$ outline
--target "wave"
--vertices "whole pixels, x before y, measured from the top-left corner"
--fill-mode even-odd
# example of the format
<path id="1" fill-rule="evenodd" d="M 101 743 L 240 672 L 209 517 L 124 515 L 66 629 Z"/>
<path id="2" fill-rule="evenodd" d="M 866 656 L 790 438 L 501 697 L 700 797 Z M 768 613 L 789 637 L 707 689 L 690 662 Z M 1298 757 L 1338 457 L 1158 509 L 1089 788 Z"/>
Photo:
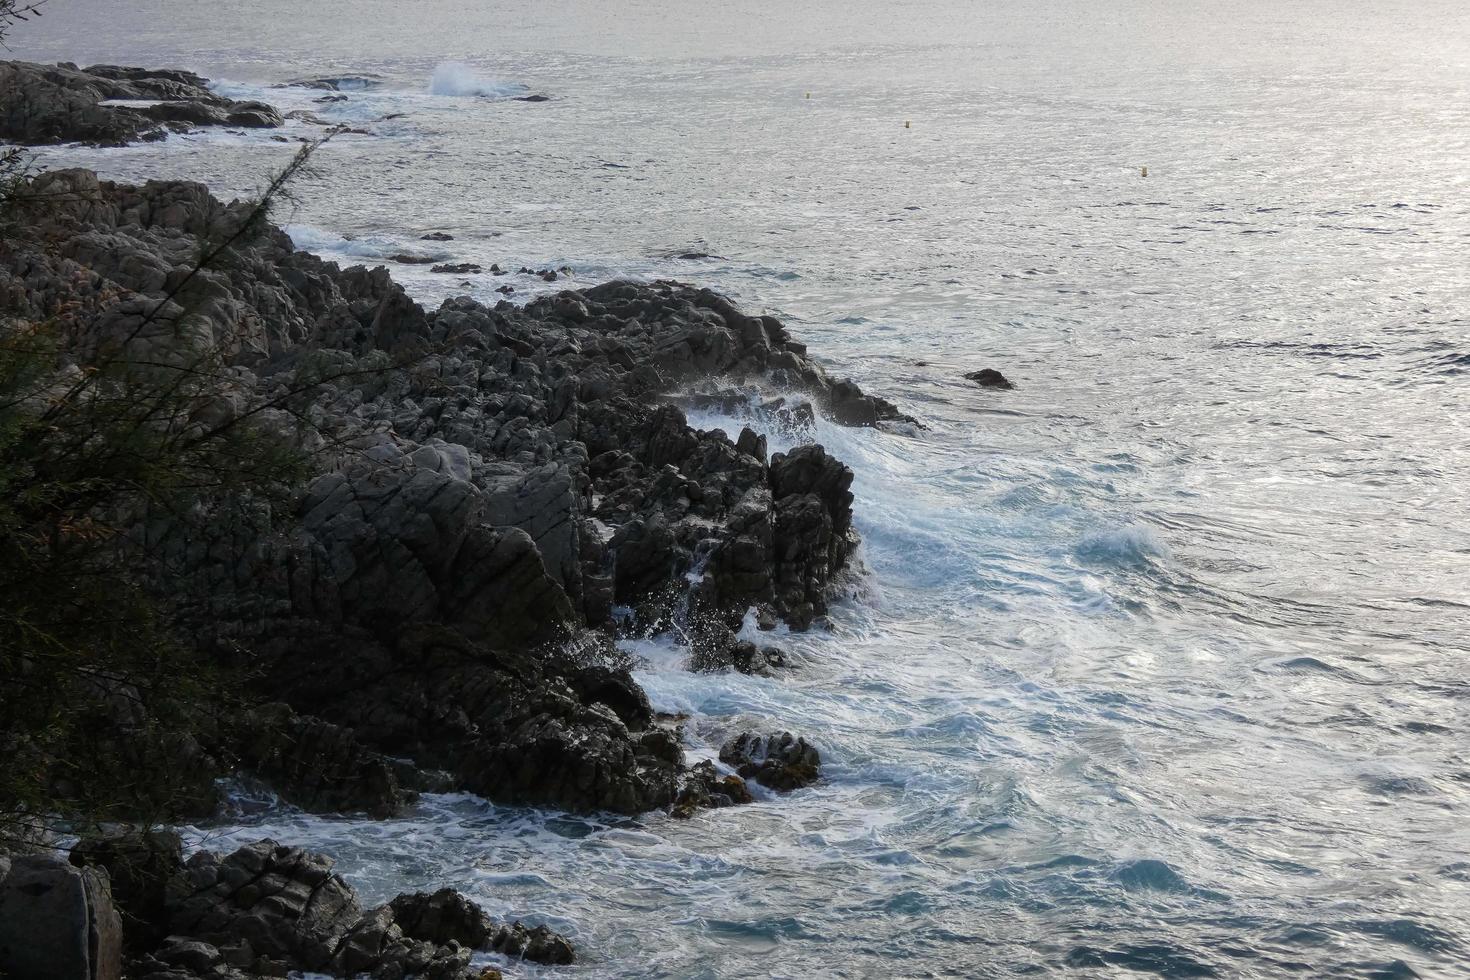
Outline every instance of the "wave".
<path id="1" fill-rule="evenodd" d="M 528 90 L 524 85 L 496 81 L 479 76 L 467 65 L 457 62 L 447 62 L 439 65 L 431 77 L 429 89 L 431 94 L 441 96 L 507 98 L 523 95 Z"/>

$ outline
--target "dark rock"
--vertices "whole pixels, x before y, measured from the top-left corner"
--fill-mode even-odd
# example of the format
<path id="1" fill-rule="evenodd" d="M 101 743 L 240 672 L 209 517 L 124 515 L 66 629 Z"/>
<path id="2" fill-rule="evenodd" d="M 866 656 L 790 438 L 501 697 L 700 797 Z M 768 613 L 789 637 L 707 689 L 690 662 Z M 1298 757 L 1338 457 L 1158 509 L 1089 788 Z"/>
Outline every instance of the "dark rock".
<path id="1" fill-rule="evenodd" d="M 276 109 L 259 102 L 237 102 L 217 96 L 208 89 L 206 80 L 192 73 L 106 66 L 78 69 L 74 66 L 51 66 L 14 61 L 0 63 L 0 140 L 27 145 L 79 142 L 112 145 L 162 138 L 169 129 L 186 130 L 195 126 L 279 127 L 284 121 Z M 114 99 L 153 103 L 143 107 L 100 104 Z"/>
<path id="2" fill-rule="evenodd" d="M 445 888 L 432 894 L 420 893 L 402 894 L 391 902 L 394 919 L 405 935 L 413 939 L 440 945 L 453 941 L 469 949 L 486 948 L 495 932 L 495 927 L 479 906 L 452 889 Z"/>
<path id="3" fill-rule="evenodd" d="M 989 368 L 979 370 L 965 374 L 965 378 L 976 383 L 982 387 L 1003 390 L 1013 389 L 1014 385 L 997 370 Z"/>
<path id="4" fill-rule="evenodd" d="M 200 746 L 166 756 L 209 785 L 228 763 L 255 773 L 302 807 L 387 813 L 408 799 L 419 767 L 450 774 L 435 783 L 516 804 L 631 813 L 671 805 L 684 775 L 678 741 L 656 726 L 623 665 L 570 663 L 556 651 L 588 628 L 613 631 L 613 606 L 627 606 L 629 630 L 692 626 L 700 656 L 721 667 L 766 671 L 772 658 L 732 633 L 752 604 L 767 627 L 780 617 L 799 630 L 822 614 L 852 555 L 852 472 L 816 445 L 770 457 L 755 430 L 698 432 L 665 394 L 687 385 L 783 431 L 808 438 L 816 407 L 865 424 L 901 418 L 892 407 L 824 374 L 774 317 L 746 315 L 713 291 L 670 283 L 613 282 L 492 309 L 461 296 L 426 314 L 381 269 L 343 268 L 298 250 L 276 229 L 234 247 L 220 266 L 194 277 L 186 294 L 167 299 L 206 237 L 243 219 L 247 206 L 218 203 L 199 184 L 160 182 L 130 188 L 78 170 L 47 173 L 29 186 L 49 203 L 0 261 L 0 295 L 13 315 L 42 322 L 77 307 L 67 342 L 80 364 L 114 338 L 155 363 L 175 352 L 176 331 L 148 320 L 157 303 L 204 338 L 230 338 L 242 394 L 208 401 L 212 418 L 232 419 L 248 398 L 289 388 L 298 374 L 329 366 L 341 376 L 313 391 L 308 410 L 321 445 L 316 472 L 285 509 L 223 496 L 136 530 L 141 575 L 164 594 L 198 648 L 246 669 L 253 699 L 282 704 L 223 725 L 217 763 L 204 766 Z M 262 427 L 297 431 L 291 420 L 261 418 Z M 795 399 L 762 395 L 775 386 L 803 394 Z"/>
<path id="5" fill-rule="evenodd" d="M 102 868 L 109 878 L 113 900 L 121 915 L 127 948 L 134 953 L 153 949 L 169 932 L 170 887 L 182 862 L 182 841 L 176 831 L 156 829 L 145 831 L 130 830 L 83 838 L 70 851 L 70 863 L 78 867 Z"/>
<path id="6" fill-rule="evenodd" d="M 550 101 L 550 97 L 543 94 L 534 94 L 526 96 L 518 97 L 514 100 L 522 102 L 535 103 Z"/>
<path id="7" fill-rule="evenodd" d="M 118 980 L 122 972 L 122 922 L 113 904 L 107 873 L 95 868 L 76 868 L 50 855 L 28 855 L 14 858 L 0 886 L 0 974 L 10 980 Z"/>
<path id="8" fill-rule="evenodd" d="M 402 264 L 420 265 L 431 264 L 436 261 L 433 257 L 415 255 L 407 253 L 398 253 L 388 257 L 388 260 L 394 262 Z M 440 267 L 431 271 L 452 271 L 449 267 Z"/>
<path id="9" fill-rule="evenodd" d="M 430 271 L 436 273 L 463 275 L 468 274 L 480 274 L 483 270 L 479 265 L 472 263 L 444 263 L 433 266 Z"/>
<path id="10" fill-rule="evenodd" d="M 334 91 L 347 91 L 366 90 L 379 87 L 382 83 L 382 76 L 370 73 L 335 76 L 322 76 L 302 79 L 278 84 L 276 88 L 296 87 Z"/>
<path id="11" fill-rule="evenodd" d="M 398 768 L 384 756 L 365 747 L 350 730 L 316 718 L 295 714 L 287 704 L 267 704 L 245 712 L 237 724 L 237 742 L 241 765 L 270 784 L 286 800 L 311 812 L 364 811 L 377 818 L 389 817 L 416 798 L 414 793 L 399 785 Z"/>
<path id="12" fill-rule="evenodd" d="M 454 240 L 454 236 L 443 232 L 431 232 L 421 236 L 421 240 L 428 241 L 444 242 Z"/>
<path id="13" fill-rule="evenodd" d="M 568 965 L 575 961 L 575 951 L 567 939 L 543 925 L 528 928 L 519 922 L 501 928 L 491 940 L 490 948 L 507 956 L 547 965 Z"/>
<path id="14" fill-rule="evenodd" d="M 767 737 L 745 732 L 727 741 L 720 749 L 720 760 L 735 768 L 742 777 L 755 780 L 773 789 L 784 792 L 812 784 L 819 778 L 820 757 L 818 751 L 804 740 L 784 731 Z"/>
<path id="15" fill-rule="evenodd" d="M 753 799 L 742 777 L 730 774 L 720 775 L 712 763 L 706 760 L 692 766 L 671 811 L 675 818 L 687 819 L 700 809 L 720 808 L 752 802 Z"/>

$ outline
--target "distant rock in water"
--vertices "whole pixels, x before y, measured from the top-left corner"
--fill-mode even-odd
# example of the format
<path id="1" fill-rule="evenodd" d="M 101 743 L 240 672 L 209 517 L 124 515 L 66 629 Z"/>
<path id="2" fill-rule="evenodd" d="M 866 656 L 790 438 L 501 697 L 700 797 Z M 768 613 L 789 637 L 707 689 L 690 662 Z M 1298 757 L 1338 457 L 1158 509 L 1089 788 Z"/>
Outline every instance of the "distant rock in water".
<path id="1" fill-rule="evenodd" d="M 50 66 L 16 61 L 0 62 L 0 140 L 25 145 L 42 145 L 75 142 L 108 145 L 163 139 L 169 132 L 185 132 L 197 127 L 275 128 L 284 124 L 281 114 L 263 102 L 226 100 L 207 89 L 207 80 L 190 72 L 99 65 L 82 70 L 69 63 Z"/>
<path id="2" fill-rule="evenodd" d="M 433 266 L 430 271 L 434 273 L 462 275 L 478 274 L 483 271 L 482 267 L 474 263 L 446 263 Z"/>
<path id="3" fill-rule="evenodd" d="M 435 263 L 435 259 L 431 257 L 415 255 L 408 253 L 398 253 L 388 257 L 388 260 L 396 263 L 412 265 L 422 265 Z M 440 271 L 442 270 L 436 269 L 432 271 Z M 443 271 L 451 271 L 447 269 Z"/>
<path id="4" fill-rule="evenodd" d="M 378 88 L 383 82 L 382 76 L 370 73 L 334 76 L 321 76 L 295 80 L 277 84 L 273 88 L 304 88 L 333 91 L 360 91 Z"/>
<path id="5" fill-rule="evenodd" d="M 422 235 L 420 240 L 429 241 L 443 242 L 454 240 L 454 236 L 447 233 L 437 231 Z"/>
<path id="6" fill-rule="evenodd" d="M 986 368 L 963 375 L 966 379 L 986 388 L 1008 390 L 1016 387 L 1000 371 L 990 368 Z"/>
<path id="7" fill-rule="evenodd" d="M 544 94 L 534 94 L 530 95 L 517 97 L 513 101 L 532 103 L 538 103 L 550 101 L 551 97 Z"/>

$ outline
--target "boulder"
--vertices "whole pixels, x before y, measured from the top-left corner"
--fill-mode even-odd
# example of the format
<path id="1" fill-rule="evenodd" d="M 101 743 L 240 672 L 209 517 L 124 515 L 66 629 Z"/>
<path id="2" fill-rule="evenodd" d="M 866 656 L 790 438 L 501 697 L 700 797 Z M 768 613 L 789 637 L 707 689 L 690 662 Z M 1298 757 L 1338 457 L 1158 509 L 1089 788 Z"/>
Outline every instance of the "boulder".
<path id="1" fill-rule="evenodd" d="M 113 903 L 107 873 L 97 868 L 78 868 L 50 855 L 27 855 L 14 858 L 0 886 L 0 974 L 10 980 L 119 980 L 122 974 L 122 921 Z"/>
<path id="2" fill-rule="evenodd" d="M 747 731 L 723 743 L 719 756 L 721 761 L 733 767 L 744 779 L 753 779 L 770 788 L 784 792 L 810 785 L 819 778 L 820 756 L 817 750 L 803 739 L 784 731 L 772 735 L 762 736 Z"/>
<path id="3" fill-rule="evenodd" d="M 986 388 L 1004 390 L 1014 389 L 1014 385 L 1000 371 L 990 368 L 986 368 L 964 374 L 964 377 L 982 387 Z"/>

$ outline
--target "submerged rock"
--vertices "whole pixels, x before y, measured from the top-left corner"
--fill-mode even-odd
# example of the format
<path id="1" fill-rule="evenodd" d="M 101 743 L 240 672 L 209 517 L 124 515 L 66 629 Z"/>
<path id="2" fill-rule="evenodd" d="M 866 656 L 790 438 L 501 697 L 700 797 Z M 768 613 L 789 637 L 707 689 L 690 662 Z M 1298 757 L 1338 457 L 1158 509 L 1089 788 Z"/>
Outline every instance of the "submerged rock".
<path id="1" fill-rule="evenodd" d="M 1015 386 L 997 370 L 990 368 L 987 368 L 965 374 L 965 378 L 976 383 L 982 387 L 1009 390 Z"/>

